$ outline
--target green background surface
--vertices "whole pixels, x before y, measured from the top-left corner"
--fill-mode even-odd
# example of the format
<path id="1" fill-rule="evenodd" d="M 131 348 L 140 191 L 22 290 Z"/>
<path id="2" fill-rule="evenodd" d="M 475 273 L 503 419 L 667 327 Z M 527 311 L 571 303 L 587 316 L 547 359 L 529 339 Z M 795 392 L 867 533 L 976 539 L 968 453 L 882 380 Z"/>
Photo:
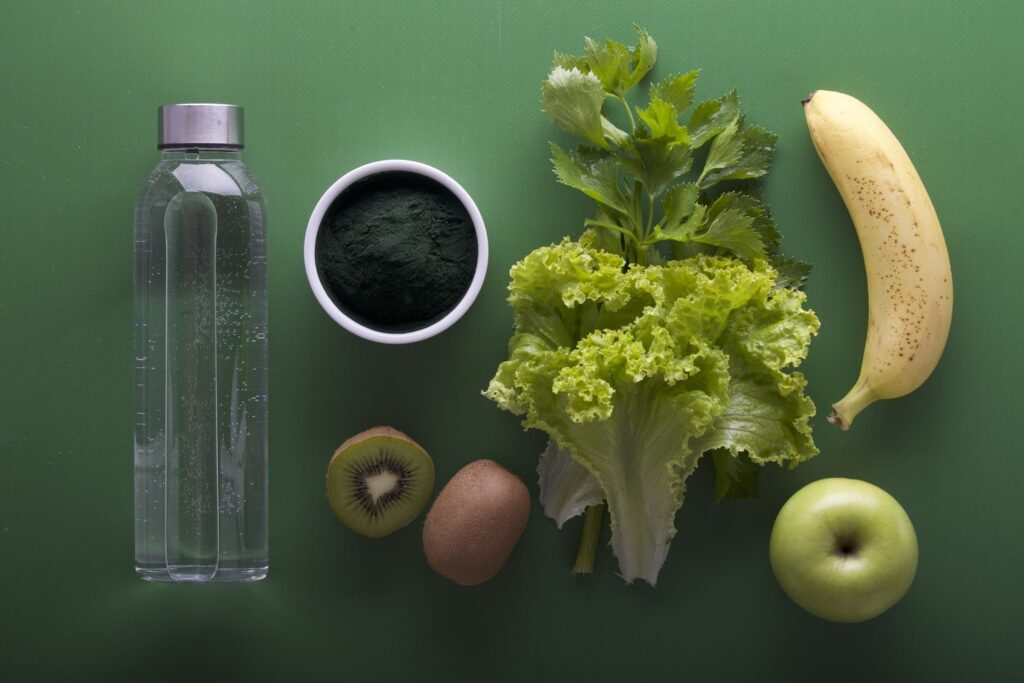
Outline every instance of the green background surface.
<path id="1" fill-rule="evenodd" d="M 0 30 L 0 382 L 0 678 L 11 680 L 732 680 L 1018 680 L 1024 529 L 1020 429 L 1022 232 L 1019 219 L 1024 4 L 1015 2 L 478 2 L 7 2 Z M 355 537 L 332 517 L 322 493 L 326 461 L 339 442 L 365 426 L 390 422 L 419 440 L 434 455 L 440 484 L 471 459 L 493 457 L 536 488 L 534 466 L 543 441 L 479 395 L 505 351 L 512 315 L 503 301 L 508 268 L 531 249 L 578 231 L 589 202 L 552 180 L 547 140 L 566 140 L 540 113 L 539 90 L 554 51 L 579 52 L 584 35 L 632 40 L 631 23 L 647 26 L 661 47 L 658 74 L 703 67 L 697 96 L 713 98 L 736 86 L 751 120 L 780 134 L 779 152 L 765 189 L 790 254 L 817 264 L 807 291 L 823 325 L 804 366 L 819 413 L 814 423 L 821 455 L 792 473 L 769 468 L 758 500 L 715 505 L 709 462 L 699 468 L 677 520 L 678 533 L 656 589 L 622 584 L 607 546 L 590 578 L 569 575 L 579 523 L 560 534 L 535 505 L 526 533 L 501 575 L 477 589 L 459 588 L 425 567 L 417 524 L 376 543 Z M 173 101 L 224 101 L 245 104 L 249 164 L 269 203 L 271 263 L 271 574 L 254 586 L 147 585 L 132 572 L 131 363 L 131 219 L 135 193 L 155 162 L 155 107 Z M 488 279 L 475 307 L 439 339 L 389 348 L 358 340 L 330 321 L 308 291 L 300 249 L 308 215 L 326 185 L 358 164 L 392 156 L 435 164 L 459 180 L 475 198 L 488 224 L 492 250 Z M 816 87 L 847 91 L 870 103 L 902 139 L 928 186 L 945 229 L 956 280 L 956 311 L 946 356 L 927 385 L 909 397 L 872 407 L 848 434 L 826 425 L 823 414 L 856 378 L 866 322 L 864 269 L 850 220 L 809 142 L 798 100 Z M 900 605 L 867 624 L 835 625 L 810 617 L 786 598 L 771 575 L 765 550 L 775 512 L 800 485 L 828 475 L 863 478 L 891 491 L 912 515 L 922 556 L 917 581 Z"/>

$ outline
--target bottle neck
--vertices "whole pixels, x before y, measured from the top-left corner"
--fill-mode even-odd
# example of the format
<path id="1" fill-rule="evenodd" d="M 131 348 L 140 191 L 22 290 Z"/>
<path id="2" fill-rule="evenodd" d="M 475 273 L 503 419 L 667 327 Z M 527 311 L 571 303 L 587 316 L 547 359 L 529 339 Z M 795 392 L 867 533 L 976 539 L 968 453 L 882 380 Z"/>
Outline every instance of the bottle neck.
<path id="1" fill-rule="evenodd" d="M 205 148 L 201 149 L 182 147 L 177 147 L 161 150 L 161 159 L 165 161 L 219 161 L 240 160 L 240 150 L 235 148 L 211 149 Z"/>

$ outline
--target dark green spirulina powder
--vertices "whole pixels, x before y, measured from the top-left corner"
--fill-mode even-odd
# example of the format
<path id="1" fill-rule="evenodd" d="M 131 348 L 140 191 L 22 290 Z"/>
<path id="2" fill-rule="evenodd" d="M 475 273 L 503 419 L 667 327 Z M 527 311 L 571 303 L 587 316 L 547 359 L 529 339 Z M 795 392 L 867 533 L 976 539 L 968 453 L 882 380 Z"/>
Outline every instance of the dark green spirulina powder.
<path id="1" fill-rule="evenodd" d="M 326 213 L 316 242 L 316 264 L 325 289 L 344 312 L 362 324 L 386 332 L 400 332 L 423 328 L 440 319 L 456 306 L 470 285 L 477 263 L 477 242 L 472 220 L 462 202 L 440 183 L 415 173 L 387 172 L 373 175 L 351 186 L 334 201 Z"/>

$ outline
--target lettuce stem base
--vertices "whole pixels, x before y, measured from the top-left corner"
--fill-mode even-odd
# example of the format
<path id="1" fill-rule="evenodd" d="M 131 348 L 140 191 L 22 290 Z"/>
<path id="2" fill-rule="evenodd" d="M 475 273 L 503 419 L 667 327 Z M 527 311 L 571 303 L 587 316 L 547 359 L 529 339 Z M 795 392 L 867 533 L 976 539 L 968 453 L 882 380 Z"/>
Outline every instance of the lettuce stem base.
<path id="1" fill-rule="evenodd" d="M 572 574 L 589 574 L 593 572 L 596 554 L 606 506 L 605 502 L 587 507 L 586 510 L 578 548 L 577 556 L 572 568 Z"/>

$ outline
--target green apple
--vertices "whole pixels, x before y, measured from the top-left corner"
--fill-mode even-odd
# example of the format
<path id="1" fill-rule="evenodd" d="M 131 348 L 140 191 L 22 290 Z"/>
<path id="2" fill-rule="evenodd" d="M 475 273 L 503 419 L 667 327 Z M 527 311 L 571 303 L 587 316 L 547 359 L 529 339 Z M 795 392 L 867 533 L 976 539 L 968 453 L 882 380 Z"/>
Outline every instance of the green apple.
<path id="1" fill-rule="evenodd" d="M 914 579 L 918 561 L 918 546 L 913 526 L 903 507 L 883 489 L 864 481 L 841 478 L 827 478 L 808 484 L 793 495 L 782 507 L 775 521 L 770 540 L 769 553 L 772 569 L 783 590 L 796 603 L 814 615 L 836 622 L 859 622 L 878 616 L 902 598 Z"/>

